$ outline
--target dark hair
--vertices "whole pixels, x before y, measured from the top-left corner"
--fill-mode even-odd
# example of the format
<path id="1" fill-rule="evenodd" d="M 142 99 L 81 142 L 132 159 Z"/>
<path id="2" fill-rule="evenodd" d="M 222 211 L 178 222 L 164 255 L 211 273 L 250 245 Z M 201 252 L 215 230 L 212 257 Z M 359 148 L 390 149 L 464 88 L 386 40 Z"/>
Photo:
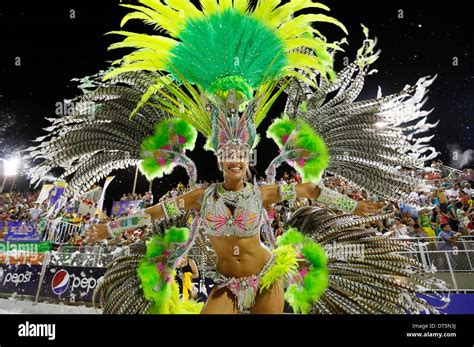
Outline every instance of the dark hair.
<path id="1" fill-rule="evenodd" d="M 449 224 L 445 223 L 443 224 L 441 224 L 441 229 L 443 229 L 447 226 L 449 226 Z"/>
<path id="2" fill-rule="evenodd" d="M 458 208 L 462 208 L 464 204 L 462 203 L 464 202 L 459 201 L 454 205 Z"/>
<path id="3" fill-rule="evenodd" d="M 419 228 L 421 226 L 417 223 L 416 223 L 412 226 L 415 228 Z"/>

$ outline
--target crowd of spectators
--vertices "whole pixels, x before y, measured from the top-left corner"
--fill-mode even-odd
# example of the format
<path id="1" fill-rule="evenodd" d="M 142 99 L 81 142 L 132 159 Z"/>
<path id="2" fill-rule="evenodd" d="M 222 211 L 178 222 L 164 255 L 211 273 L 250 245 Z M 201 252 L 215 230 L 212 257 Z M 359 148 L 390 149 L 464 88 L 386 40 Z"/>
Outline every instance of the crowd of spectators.
<path id="1" fill-rule="evenodd" d="M 153 197 L 153 193 L 150 191 L 148 191 L 143 194 L 135 193 L 123 194 L 121 198 L 120 197 L 120 201 L 142 201 L 144 202 L 144 206 L 147 207 L 153 205 L 154 198 Z"/>
<path id="2" fill-rule="evenodd" d="M 399 204 L 388 202 L 378 196 L 372 195 L 339 178 L 332 176 L 325 177 L 324 182 L 326 186 L 359 201 L 369 199 L 382 203 L 396 210 L 395 217 L 373 223 L 369 226 L 375 228 L 381 233 L 391 232 L 393 237 L 402 238 L 438 238 L 442 249 L 452 248 L 458 238 L 474 235 L 473 212 L 473 190 L 472 186 L 474 178 L 473 170 L 469 169 L 461 171 L 448 168 L 438 161 L 424 170 L 407 172 L 412 176 L 423 178 L 431 185 L 431 189 L 408 192 L 408 202 Z M 0 222 L 12 221 L 37 221 L 45 216 L 48 207 L 46 203 L 40 204 L 36 203 L 38 192 L 14 192 L 0 194 Z M 125 216 L 129 211 L 116 216 L 103 217 L 96 210 L 82 214 L 77 212 L 78 201 L 69 200 L 49 219 L 71 224 L 78 227 L 68 242 L 79 245 L 83 244 L 86 230 L 93 224 Z M 293 211 L 304 205 L 318 205 L 313 199 L 296 199 L 293 203 L 285 202 L 277 203 L 266 209 L 271 223 L 271 228 L 276 237 L 282 234 L 284 225 Z M 122 195 L 120 201 L 144 201 L 141 205 L 147 207 L 154 204 L 153 192 L 148 191 L 143 194 L 137 193 Z M 176 186 L 158 199 L 159 202 L 188 192 L 191 188 L 179 181 Z M 136 230 L 119 236 L 115 242 L 129 243 L 144 236 L 144 230 Z M 277 182 L 300 183 L 302 178 L 295 170 L 277 176 Z M 196 183 L 195 187 L 205 188 L 216 182 L 201 180 Z M 259 186 L 269 184 L 266 178 L 255 176 L 255 180 Z M 0 239 L 4 230 L 0 227 Z"/>
<path id="3" fill-rule="evenodd" d="M 395 217 L 375 222 L 367 226 L 375 228 L 381 233 L 391 233 L 392 237 L 407 239 L 419 239 L 424 238 L 439 243 L 439 249 L 451 249 L 460 238 L 474 235 L 474 217 L 473 196 L 474 190 L 472 186 L 474 178 L 473 169 L 457 170 L 444 166 L 441 161 L 435 161 L 428 167 L 422 170 L 416 170 L 406 171 L 410 176 L 424 179 L 429 184 L 427 188 L 407 193 L 408 201 L 399 204 L 387 201 L 380 197 L 369 193 L 339 178 L 332 176 L 325 177 L 324 181 L 326 186 L 359 201 L 368 199 L 383 203 L 388 210 L 395 210 Z M 266 209 L 271 222 L 271 227 L 276 237 L 282 235 L 284 225 L 293 211 L 304 205 L 317 205 L 317 202 L 311 199 L 296 199 L 293 203 L 283 202 L 275 204 Z M 301 177 L 296 171 L 285 172 L 276 179 L 281 182 L 294 183 L 301 183 Z M 190 188 L 185 186 L 180 182 L 177 186 L 159 199 L 160 201 L 187 192 Z M 256 176 L 257 185 L 268 185 L 268 179 Z M 206 187 L 213 182 L 199 181 L 197 187 Z"/>
<path id="4" fill-rule="evenodd" d="M 408 201 L 400 204 L 387 202 L 362 190 L 358 190 L 346 182 L 336 178 L 329 179 L 328 184 L 331 188 L 348 195 L 357 200 L 368 199 L 384 202 L 387 206 L 391 206 L 396 211 L 395 218 L 389 218 L 372 224 L 380 233 L 392 232 L 393 237 L 408 239 L 428 238 L 437 244 L 440 250 L 453 249 L 461 238 L 467 239 L 474 234 L 474 217 L 473 196 L 474 190 L 472 186 L 474 182 L 474 174 L 473 169 L 457 170 L 444 166 L 442 162 L 436 161 L 423 170 L 407 172 L 412 176 L 425 179 L 429 187 L 417 191 L 407 192 Z"/>
<path id="5" fill-rule="evenodd" d="M 38 192 L 8 192 L 0 194 L 0 220 L 5 221 L 10 220 L 14 221 L 33 220 L 37 220 L 43 211 L 44 206 L 36 203 Z"/>
<path id="6" fill-rule="evenodd" d="M 0 240 L 4 238 L 6 228 L 5 227 L 8 222 L 13 221 L 15 222 L 20 221 L 38 221 L 40 217 L 45 211 L 45 206 L 41 204 L 36 203 L 38 192 L 6 192 L 0 194 Z"/>

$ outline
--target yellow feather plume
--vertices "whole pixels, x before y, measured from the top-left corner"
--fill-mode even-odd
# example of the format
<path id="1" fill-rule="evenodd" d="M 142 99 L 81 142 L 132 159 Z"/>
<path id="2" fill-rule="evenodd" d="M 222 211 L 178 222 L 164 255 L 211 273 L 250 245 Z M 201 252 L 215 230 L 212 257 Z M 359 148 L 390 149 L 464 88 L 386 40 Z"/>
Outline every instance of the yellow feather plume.
<path id="1" fill-rule="evenodd" d="M 326 46 L 327 46 L 327 44 L 319 40 L 312 38 L 305 38 L 297 37 L 299 38 L 295 38 L 289 39 L 284 42 L 285 44 L 285 48 L 288 50 L 292 50 L 298 47 L 306 47 L 317 50 L 322 49 Z"/>
<path id="2" fill-rule="evenodd" d="M 203 13 L 207 16 L 211 15 L 211 14 L 219 11 L 220 9 L 220 7 L 216 0 L 201 0 L 200 3 L 203 10 Z"/>
<path id="3" fill-rule="evenodd" d="M 151 20 L 152 20 L 157 23 L 161 22 L 161 16 L 155 11 L 147 7 L 134 5 L 125 4 L 121 4 L 120 6 L 132 9 L 137 10 L 137 12 L 132 12 L 135 13 L 139 12 L 145 14 Z M 124 19 L 128 17 L 126 15 L 125 17 L 122 21 L 122 23 L 127 21 L 129 21 Z"/>
<path id="4" fill-rule="evenodd" d="M 114 43 L 109 46 L 109 50 L 119 48 L 140 48 L 138 49 L 149 48 L 158 51 L 170 51 L 177 43 L 177 41 L 163 36 L 157 35 L 152 35 L 140 34 L 131 32 L 123 31 L 112 31 L 107 34 L 116 34 L 121 35 L 126 37 L 122 42 Z"/>
<path id="5" fill-rule="evenodd" d="M 290 66 L 294 69 L 301 69 L 310 68 L 315 69 L 319 71 L 323 71 L 325 70 L 322 64 L 320 59 L 313 55 L 309 55 L 297 52 L 292 52 L 286 55 Z"/>
<path id="6" fill-rule="evenodd" d="M 232 0 L 220 0 L 219 2 L 221 10 L 226 10 L 224 9 L 232 8 Z"/>
<path id="7" fill-rule="evenodd" d="M 120 24 L 120 27 L 123 27 L 129 20 L 134 19 L 138 19 L 142 20 L 147 24 L 158 24 L 152 18 L 145 14 L 146 13 L 135 11 L 137 12 L 131 12 L 124 16 Z"/>
<path id="8" fill-rule="evenodd" d="M 264 22 L 268 21 L 268 17 L 271 12 L 280 4 L 281 0 L 262 0 L 258 1 L 256 6 L 252 14 L 252 18 L 253 17 Z"/>
<path id="9" fill-rule="evenodd" d="M 199 131 L 208 136 L 211 132 L 211 126 L 200 97 L 204 90 L 209 91 L 206 78 L 197 79 L 190 84 L 182 75 L 186 75 L 187 67 L 182 67 L 194 56 L 188 51 L 203 39 L 199 34 L 191 40 L 186 27 L 190 20 L 204 21 L 197 24 L 204 26 L 210 16 L 209 22 L 221 18 L 213 14 L 231 9 L 254 19 L 268 28 L 278 43 L 279 52 L 285 59 L 280 61 L 278 77 L 264 82 L 266 75 L 262 76 L 262 81 L 255 91 L 254 98 L 268 92 L 267 98 L 262 102 L 254 116 L 258 125 L 281 90 L 277 88 L 278 78 L 295 77 L 312 85 L 312 81 L 306 77 L 304 73 L 312 73 L 313 69 L 321 72 L 322 76 L 333 76 L 332 59 L 327 49 L 340 50 L 339 43 L 328 43 L 323 35 L 311 26 L 315 22 L 325 22 L 337 25 L 347 34 L 346 28 L 337 20 L 323 14 L 304 14 L 296 16 L 295 12 L 308 8 L 329 9 L 326 5 L 310 0 L 290 0 L 282 5 L 282 0 L 258 0 L 252 10 L 251 0 L 200 0 L 200 7 L 194 5 L 188 0 L 137 0 L 145 6 L 121 5 L 134 10 L 122 19 L 121 26 L 125 25 L 129 20 L 138 19 L 149 25 L 154 25 L 155 29 L 166 31 L 172 38 L 159 35 L 154 36 L 120 31 L 110 32 L 125 36 L 122 42 L 112 44 L 108 49 L 123 48 L 135 48 L 135 51 L 114 62 L 122 65 L 106 75 L 105 80 L 124 72 L 145 70 L 156 72 L 163 76 L 171 75 L 179 76 L 180 84 L 170 82 L 166 84 L 167 94 L 160 89 L 164 81 L 160 81 L 145 94 L 139 105 L 149 102 L 149 97 L 155 93 L 160 94 L 160 104 L 155 106 L 189 122 Z M 299 47 L 307 47 L 314 51 L 308 54 L 293 51 Z M 196 64 L 199 73 L 205 77 L 208 70 Z M 215 40 L 216 44 L 226 47 L 222 40 Z M 206 55 L 202 49 L 198 53 L 211 60 Z M 213 49 L 214 41 L 205 46 Z M 179 57 L 187 57 L 184 65 Z M 203 63 L 211 65 L 211 61 L 203 59 Z M 195 42 L 184 42 L 181 46 L 181 41 L 187 39 Z M 218 35 L 228 35 L 225 31 Z M 214 38 L 211 34 L 207 39 Z M 204 81 L 203 86 L 198 83 Z"/>
<path id="10" fill-rule="evenodd" d="M 164 0 L 166 4 L 180 12 L 179 15 L 182 16 L 186 17 L 190 19 L 197 19 L 202 17 L 203 13 L 190 2 L 192 1 L 186 0 Z"/>
<path id="11" fill-rule="evenodd" d="M 234 0 L 234 8 L 242 13 L 244 13 L 249 10 L 250 5 L 250 1 L 248 0 Z"/>
<path id="12" fill-rule="evenodd" d="M 157 21 L 167 32 L 173 36 L 177 36 L 184 25 L 186 21 L 185 16 L 179 12 L 174 10 L 160 1 L 154 0 L 138 0 L 143 4 L 149 7 L 155 11 L 155 13 L 159 14 L 158 21 Z"/>
<path id="13" fill-rule="evenodd" d="M 122 58 L 122 61 L 127 64 L 134 63 L 132 62 L 139 61 L 159 61 L 161 62 L 160 66 L 164 66 L 167 61 L 167 56 L 169 52 L 165 50 L 161 51 L 151 50 L 147 49 L 149 50 L 143 50 L 134 52 Z M 160 53 L 164 54 L 163 55 L 160 59 Z"/>
<path id="14" fill-rule="evenodd" d="M 335 19 L 322 14 L 307 14 L 298 16 L 281 25 L 276 31 L 279 36 L 283 39 L 287 39 L 304 34 L 305 33 L 311 32 L 312 27 L 310 26 L 314 22 L 326 22 L 334 24 L 338 26 L 347 34 L 347 30 L 344 25 Z"/>

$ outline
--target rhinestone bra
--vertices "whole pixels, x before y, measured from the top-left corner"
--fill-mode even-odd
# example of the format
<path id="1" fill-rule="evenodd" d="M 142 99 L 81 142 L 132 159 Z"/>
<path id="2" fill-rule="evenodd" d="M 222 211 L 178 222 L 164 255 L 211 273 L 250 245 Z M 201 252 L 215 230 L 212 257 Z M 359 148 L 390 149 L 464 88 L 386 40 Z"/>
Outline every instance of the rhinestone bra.
<path id="1" fill-rule="evenodd" d="M 241 190 L 237 192 L 227 191 L 223 188 L 221 183 L 210 185 L 205 191 L 200 199 L 202 223 L 206 234 L 214 236 L 226 236 L 251 237 L 258 234 L 261 226 L 264 222 L 263 209 L 259 188 L 249 183 Z M 229 205 L 234 208 L 232 213 Z"/>

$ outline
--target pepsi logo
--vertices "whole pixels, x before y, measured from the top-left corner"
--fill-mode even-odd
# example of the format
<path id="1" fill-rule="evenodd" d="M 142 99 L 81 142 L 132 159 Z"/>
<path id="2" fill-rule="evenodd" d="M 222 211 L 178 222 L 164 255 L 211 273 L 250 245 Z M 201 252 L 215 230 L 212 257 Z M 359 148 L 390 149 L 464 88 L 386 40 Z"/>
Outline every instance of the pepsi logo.
<path id="1" fill-rule="evenodd" d="M 70 280 L 70 276 L 68 272 L 66 270 L 60 269 L 62 270 L 57 271 L 53 277 L 52 280 L 51 284 L 51 288 L 54 294 L 59 295 L 63 294 L 68 288 Z"/>

